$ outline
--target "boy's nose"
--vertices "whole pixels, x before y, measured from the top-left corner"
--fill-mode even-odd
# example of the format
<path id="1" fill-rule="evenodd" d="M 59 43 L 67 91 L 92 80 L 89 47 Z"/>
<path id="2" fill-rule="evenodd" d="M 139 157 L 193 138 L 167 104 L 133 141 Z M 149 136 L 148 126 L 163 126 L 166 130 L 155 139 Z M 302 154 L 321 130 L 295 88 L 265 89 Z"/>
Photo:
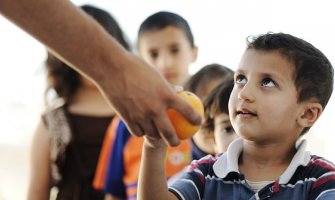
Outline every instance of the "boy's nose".
<path id="1" fill-rule="evenodd" d="M 252 102 L 254 101 L 254 97 L 255 91 L 253 89 L 252 85 L 251 85 L 247 83 L 247 85 L 246 83 L 240 91 L 239 91 L 238 95 L 238 99 L 240 100 L 249 101 L 247 102 Z"/>
<path id="2" fill-rule="evenodd" d="M 169 68 L 173 66 L 173 62 L 172 58 L 166 55 L 163 55 L 159 57 L 157 64 L 160 70 L 161 69 L 165 69 Z"/>

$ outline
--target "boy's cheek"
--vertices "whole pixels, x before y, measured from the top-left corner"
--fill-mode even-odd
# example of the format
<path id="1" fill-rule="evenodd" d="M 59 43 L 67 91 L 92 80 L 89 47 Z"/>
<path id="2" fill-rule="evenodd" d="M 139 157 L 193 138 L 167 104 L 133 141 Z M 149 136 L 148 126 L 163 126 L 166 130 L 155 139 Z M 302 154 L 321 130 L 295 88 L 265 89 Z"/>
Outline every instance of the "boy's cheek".
<path id="1" fill-rule="evenodd" d="M 235 96 L 235 95 L 232 91 L 230 98 L 229 97 L 228 107 L 229 113 L 234 113 L 235 109 L 236 99 L 237 101 L 237 96 Z"/>

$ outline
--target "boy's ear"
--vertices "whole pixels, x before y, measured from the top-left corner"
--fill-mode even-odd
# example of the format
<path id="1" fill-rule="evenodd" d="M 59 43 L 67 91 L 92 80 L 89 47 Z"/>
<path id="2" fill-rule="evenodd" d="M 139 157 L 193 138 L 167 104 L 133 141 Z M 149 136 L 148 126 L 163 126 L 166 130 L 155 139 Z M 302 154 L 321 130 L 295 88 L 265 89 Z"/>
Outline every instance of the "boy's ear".
<path id="1" fill-rule="evenodd" d="M 197 60 L 198 54 L 198 47 L 196 46 L 195 45 L 192 49 L 193 59 L 192 57 L 192 62 L 195 62 Z"/>
<path id="2" fill-rule="evenodd" d="M 311 127 L 316 121 L 320 116 L 323 110 L 323 109 L 320 103 L 313 102 L 309 102 L 305 104 L 304 108 L 304 112 L 299 116 L 298 121 L 299 125 L 303 127 Z"/>

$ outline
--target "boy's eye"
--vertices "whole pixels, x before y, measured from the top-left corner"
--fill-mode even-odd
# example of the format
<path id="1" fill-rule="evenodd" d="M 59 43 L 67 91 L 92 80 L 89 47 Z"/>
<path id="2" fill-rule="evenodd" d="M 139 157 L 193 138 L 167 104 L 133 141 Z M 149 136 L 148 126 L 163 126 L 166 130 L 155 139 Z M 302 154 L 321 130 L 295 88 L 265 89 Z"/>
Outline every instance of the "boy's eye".
<path id="1" fill-rule="evenodd" d="M 234 133 L 235 133 L 235 132 L 232 126 L 228 126 L 228 127 L 223 128 L 223 132 L 226 133 L 230 133 L 228 134 Z"/>
<path id="2" fill-rule="evenodd" d="M 158 57 L 158 52 L 154 51 L 151 51 L 150 53 L 150 57 L 154 59 Z"/>
<path id="3" fill-rule="evenodd" d="M 179 52 L 179 48 L 178 47 L 174 47 L 170 49 L 170 52 L 173 54 L 177 54 Z"/>
<path id="4" fill-rule="evenodd" d="M 272 79 L 268 78 L 266 78 L 262 80 L 262 86 L 269 87 L 275 87 L 275 83 Z"/>
<path id="5" fill-rule="evenodd" d="M 235 83 L 238 84 L 246 84 L 247 82 L 247 80 L 245 76 L 243 75 L 237 75 L 235 79 Z"/>

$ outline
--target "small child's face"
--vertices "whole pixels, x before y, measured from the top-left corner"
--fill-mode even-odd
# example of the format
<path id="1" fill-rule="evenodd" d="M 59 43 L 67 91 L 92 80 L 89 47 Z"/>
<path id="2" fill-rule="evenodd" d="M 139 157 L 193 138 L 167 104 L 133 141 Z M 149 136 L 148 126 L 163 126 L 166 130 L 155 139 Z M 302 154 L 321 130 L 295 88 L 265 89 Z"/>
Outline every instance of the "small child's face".
<path id="1" fill-rule="evenodd" d="M 183 85 L 189 77 L 189 65 L 196 60 L 197 53 L 197 47 L 192 48 L 190 43 L 185 33 L 179 28 L 172 26 L 165 27 L 167 28 L 151 31 L 146 32 L 140 35 L 138 43 L 139 51 L 144 60 L 159 70 L 166 79 L 168 81 L 172 84 L 177 85 Z"/>
<path id="2" fill-rule="evenodd" d="M 251 141 L 255 141 L 265 143 L 272 142 L 276 143 L 281 142 L 295 141 L 299 136 L 301 127 L 298 127 L 297 120 L 304 112 L 303 105 L 297 102 L 297 90 L 293 80 L 293 72 L 294 66 L 280 55 L 277 51 L 264 51 L 249 49 L 244 52 L 238 68 L 234 77 L 235 84 L 229 102 L 229 108 L 230 118 L 236 133 L 245 139 Z"/>
<path id="3" fill-rule="evenodd" d="M 214 134 L 216 147 L 217 153 L 224 152 L 226 152 L 229 145 L 233 140 L 239 137 L 235 132 L 231 124 L 229 117 L 229 115 L 225 113 L 219 113 L 221 114 L 216 114 L 214 117 Z"/>
<path id="4" fill-rule="evenodd" d="M 194 134 L 192 138 L 193 138 L 193 140 L 197 146 L 199 148 L 203 151 L 209 154 L 215 155 L 216 151 L 215 150 L 215 143 L 213 133 L 212 131 L 206 129 L 202 129 L 202 128 Z"/>

